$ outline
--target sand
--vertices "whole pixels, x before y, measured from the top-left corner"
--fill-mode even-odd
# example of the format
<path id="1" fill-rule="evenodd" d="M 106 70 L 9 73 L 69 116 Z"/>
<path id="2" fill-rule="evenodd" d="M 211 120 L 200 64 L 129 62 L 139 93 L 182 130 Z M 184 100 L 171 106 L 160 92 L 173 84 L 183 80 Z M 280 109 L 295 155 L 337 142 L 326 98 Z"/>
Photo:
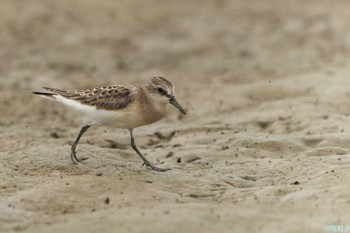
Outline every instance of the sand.
<path id="1" fill-rule="evenodd" d="M 350 48 L 348 28 L 350 5 L 347 1 L 242 1 L 159 1 L 95 0 L 57 1 L 34 0 L 30 1 L 0 1 L 0 232 L 213 232 L 328 232 L 331 226 L 350 226 L 350 69 L 349 62 Z M 83 137 L 77 150 L 78 156 L 89 158 L 76 167 L 69 159 L 70 147 L 81 126 L 81 121 L 75 113 L 58 104 L 32 95 L 31 91 L 47 86 L 70 89 L 92 87 L 109 84 L 129 84 L 142 83 L 157 75 L 164 75 L 176 85 L 177 100 L 189 111 L 185 117 L 170 105 L 168 117 L 158 122 L 135 130 L 136 142 L 149 160 L 161 167 L 173 169 L 162 174 L 140 166 L 142 162 L 129 146 L 129 139 L 127 130 L 107 128 L 91 128 Z"/>

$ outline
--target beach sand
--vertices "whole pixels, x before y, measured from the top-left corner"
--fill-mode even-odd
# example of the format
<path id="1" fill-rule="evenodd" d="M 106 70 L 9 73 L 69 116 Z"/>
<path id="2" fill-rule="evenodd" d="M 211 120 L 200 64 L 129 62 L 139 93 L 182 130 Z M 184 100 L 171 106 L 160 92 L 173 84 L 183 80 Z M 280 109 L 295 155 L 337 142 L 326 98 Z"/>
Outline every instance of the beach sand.
<path id="1" fill-rule="evenodd" d="M 140 1 L 31 0 L 27 1 L 0 1 L 0 232 L 192 232 L 328 232 L 332 226 L 345 228 L 350 225 L 350 69 L 349 62 L 350 48 L 348 24 L 350 5 L 347 1 L 302 0 L 294 1 L 224 1 Z M 110 84 L 131 84 L 143 83 L 160 74 L 175 83 L 177 100 L 189 111 L 185 117 L 170 105 L 168 117 L 156 123 L 136 129 L 135 135 L 137 143 L 148 159 L 159 166 L 173 169 L 162 174 L 140 166 L 143 162 L 130 147 L 128 130 L 101 127 L 91 128 L 82 138 L 77 150 L 77 156 L 89 158 L 76 166 L 70 161 L 70 146 L 79 132 L 82 122 L 74 112 L 58 104 L 31 94 L 45 86 L 67 89 L 80 89 Z"/>

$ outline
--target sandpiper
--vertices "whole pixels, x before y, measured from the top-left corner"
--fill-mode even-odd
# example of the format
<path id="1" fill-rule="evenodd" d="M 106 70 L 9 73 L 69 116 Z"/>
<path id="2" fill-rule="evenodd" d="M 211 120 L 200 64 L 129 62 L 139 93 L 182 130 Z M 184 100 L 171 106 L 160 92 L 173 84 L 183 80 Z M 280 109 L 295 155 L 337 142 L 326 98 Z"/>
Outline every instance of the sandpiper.
<path id="1" fill-rule="evenodd" d="M 74 164 L 82 161 L 76 157 L 76 147 L 81 137 L 91 126 L 100 125 L 115 127 L 129 130 L 131 139 L 131 146 L 136 153 L 141 157 L 145 165 L 156 171 L 162 172 L 168 170 L 154 166 L 151 162 L 148 161 L 138 149 L 134 140 L 133 129 L 144 125 L 151 124 L 161 119 L 165 116 L 168 102 L 176 107 L 181 113 L 186 114 L 185 111 L 175 98 L 174 93 L 175 89 L 172 83 L 163 77 L 153 77 L 148 83 L 137 85 L 116 85 L 104 86 L 96 88 L 83 90 L 63 90 L 54 88 L 42 87 L 49 92 L 32 92 L 42 97 L 62 103 L 77 111 L 83 119 L 84 124 L 71 148 L 71 159 Z"/>

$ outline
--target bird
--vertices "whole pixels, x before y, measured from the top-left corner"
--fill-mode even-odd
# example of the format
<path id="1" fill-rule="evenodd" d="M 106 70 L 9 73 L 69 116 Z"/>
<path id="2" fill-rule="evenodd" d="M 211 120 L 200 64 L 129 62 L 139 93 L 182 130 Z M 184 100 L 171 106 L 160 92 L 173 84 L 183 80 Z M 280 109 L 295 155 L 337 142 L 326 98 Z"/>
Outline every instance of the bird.
<path id="1" fill-rule="evenodd" d="M 143 160 L 143 164 L 152 169 L 159 172 L 163 172 L 171 169 L 159 168 L 147 160 L 137 147 L 134 136 L 134 129 L 141 126 L 151 124 L 163 118 L 167 112 L 167 107 L 169 103 L 178 109 L 182 114 L 186 114 L 185 110 L 175 98 L 175 87 L 170 81 L 161 76 L 151 77 L 149 81 L 143 84 L 131 85 L 111 85 L 81 90 L 64 90 L 55 88 L 43 87 L 44 91 L 33 91 L 32 93 L 47 99 L 53 100 L 65 105 L 74 110 L 82 117 L 83 124 L 77 137 L 71 147 L 71 152 L 70 156 L 73 164 L 83 161 L 76 156 L 76 148 L 82 135 L 92 126 L 104 126 L 124 129 L 128 129 L 130 134 L 130 146 L 139 156 Z"/>

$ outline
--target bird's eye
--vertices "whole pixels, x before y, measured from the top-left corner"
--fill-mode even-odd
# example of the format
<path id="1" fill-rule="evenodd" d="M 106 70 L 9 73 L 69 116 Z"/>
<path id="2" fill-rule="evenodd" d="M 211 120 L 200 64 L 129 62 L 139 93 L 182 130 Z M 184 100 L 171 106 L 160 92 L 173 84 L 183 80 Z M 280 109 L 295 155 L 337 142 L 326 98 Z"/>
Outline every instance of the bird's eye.
<path id="1" fill-rule="evenodd" d="M 160 93 L 164 93 L 164 89 L 161 87 L 157 87 L 157 91 Z"/>

